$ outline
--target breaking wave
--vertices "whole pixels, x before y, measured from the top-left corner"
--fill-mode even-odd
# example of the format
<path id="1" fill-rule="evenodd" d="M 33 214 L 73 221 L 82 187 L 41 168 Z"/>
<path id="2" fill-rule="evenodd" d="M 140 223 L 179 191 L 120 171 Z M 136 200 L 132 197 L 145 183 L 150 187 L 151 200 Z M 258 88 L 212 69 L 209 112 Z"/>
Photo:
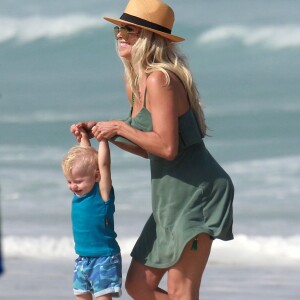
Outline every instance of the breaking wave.
<path id="1" fill-rule="evenodd" d="M 208 30 L 204 32 L 199 36 L 197 40 L 199 44 L 210 44 L 223 42 L 235 40 L 240 42 L 246 46 L 254 46 L 258 45 L 272 49 L 295 48 L 300 47 L 300 25 L 284 25 L 282 26 L 266 26 L 258 27 L 236 26 L 219 26 Z"/>
<path id="2" fill-rule="evenodd" d="M 213 246 L 210 262 L 214 264 L 256 265 L 300 265 L 300 236 L 292 236 L 288 237 L 274 236 L 265 237 L 261 236 L 255 236 L 237 235 L 233 241 L 227 242 L 216 240 Z M 54 238 L 45 236 L 41 237 L 24 237 L 8 236 L 4 238 L 3 244 L 4 256 L 9 257 L 30 257 L 47 259 L 64 258 L 71 258 L 75 257 L 73 239 L 69 237 Z M 122 255 L 129 256 L 131 250 L 136 240 L 136 237 L 120 238 L 119 243 L 122 251 Z"/>
<path id="3" fill-rule="evenodd" d="M 67 15 L 63 16 L 54 17 L 38 16 L 34 16 L 23 18 L 0 17 L 0 44 L 9 40 L 15 40 L 21 43 L 28 43 L 40 39 L 52 39 L 66 37 L 88 30 L 102 26 L 102 22 L 101 17 L 95 17 L 87 15 Z"/>

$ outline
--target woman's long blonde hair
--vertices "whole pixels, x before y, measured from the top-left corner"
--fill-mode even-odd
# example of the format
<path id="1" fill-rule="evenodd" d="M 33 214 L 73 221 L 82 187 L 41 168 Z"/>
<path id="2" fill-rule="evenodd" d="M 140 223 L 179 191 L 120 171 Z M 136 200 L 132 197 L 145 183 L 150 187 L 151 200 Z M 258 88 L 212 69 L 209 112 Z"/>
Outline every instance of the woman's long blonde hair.
<path id="1" fill-rule="evenodd" d="M 191 106 L 197 118 L 201 134 L 204 138 L 207 129 L 204 116 L 202 104 L 200 98 L 199 93 L 196 87 L 191 73 L 186 62 L 186 58 L 182 55 L 176 46 L 176 44 L 158 35 L 146 30 L 141 30 L 139 38 L 132 48 L 131 57 L 131 61 L 121 57 L 125 70 L 125 80 L 130 86 L 134 94 L 139 95 L 138 86 L 143 74 L 144 73 L 149 74 L 155 71 L 160 71 L 164 73 L 166 77 L 166 83 L 170 84 L 170 76 L 168 72 L 174 73 L 181 81 L 186 91 Z"/>

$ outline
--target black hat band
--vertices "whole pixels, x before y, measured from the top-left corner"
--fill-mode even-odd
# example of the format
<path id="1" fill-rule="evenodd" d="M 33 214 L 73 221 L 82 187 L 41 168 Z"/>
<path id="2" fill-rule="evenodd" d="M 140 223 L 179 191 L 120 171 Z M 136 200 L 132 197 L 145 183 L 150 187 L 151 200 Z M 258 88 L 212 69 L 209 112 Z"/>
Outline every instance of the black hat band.
<path id="1" fill-rule="evenodd" d="M 140 18 L 126 13 L 123 13 L 120 19 L 128 22 L 155 30 L 171 34 L 171 30 L 165 27 Z"/>

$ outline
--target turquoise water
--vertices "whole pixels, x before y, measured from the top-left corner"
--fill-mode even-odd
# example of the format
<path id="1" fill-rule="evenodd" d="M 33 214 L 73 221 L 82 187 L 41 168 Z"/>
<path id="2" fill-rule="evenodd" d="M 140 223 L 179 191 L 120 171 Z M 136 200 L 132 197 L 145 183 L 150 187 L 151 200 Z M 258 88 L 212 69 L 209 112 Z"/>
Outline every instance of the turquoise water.
<path id="1" fill-rule="evenodd" d="M 206 118 L 210 130 L 205 142 L 210 151 L 232 177 L 236 187 L 235 210 L 235 240 L 227 243 L 216 241 L 209 266 L 208 279 L 204 288 L 204 299 L 251 299 L 245 296 L 247 288 L 241 279 L 250 280 L 251 296 L 260 299 L 296 299 L 300 292 L 296 284 L 296 271 L 300 266 L 299 182 L 300 178 L 299 130 L 300 126 L 300 6 L 298 1 L 272 1 L 272 5 L 263 1 L 174 1 L 173 6 L 178 16 L 174 33 L 187 38 L 180 46 L 188 59 L 205 106 Z M 60 170 L 60 161 L 64 154 L 76 142 L 69 132 L 70 124 L 82 120 L 100 120 L 125 117 L 129 113 L 122 83 L 122 67 L 114 49 L 112 26 L 101 21 L 102 15 L 119 16 L 121 2 L 125 5 L 127 1 L 29 1 L 23 5 L 14 1 L 1 1 L 0 24 L 0 175 L 5 262 L 8 266 L 2 282 L 7 286 L 7 300 L 16 288 L 9 271 L 21 278 L 26 269 L 16 269 L 17 261 L 25 268 L 28 261 L 38 273 L 41 264 L 48 267 L 61 286 L 61 299 L 69 299 L 71 295 L 69 267 L 74 257 L 69 214 L 71 199 Z M 147 160 L 140 159 L 112 147 L 113 180 L 117 199 L 116 225 L 124 258 L 124 274 L 128 266 L 130 250 L 150 212 L 150 180 Z M 54 267 L 61 258 L 65 277 L 61 278 Z M 216 277 L 218 289 L 210 284 L 217 274 L 232 275 L 227 280 Z M 239 287 L 233 287 L 230 280 L 241 281 Z M 34 280 L 34 274 L 28 274 L 27 282 Z M 266 287 L 257 283 L 267 281 Z M 290 284 L 285 283 L 290 273 Z M 31 294 L 25 289 L 23 296 Z"/>

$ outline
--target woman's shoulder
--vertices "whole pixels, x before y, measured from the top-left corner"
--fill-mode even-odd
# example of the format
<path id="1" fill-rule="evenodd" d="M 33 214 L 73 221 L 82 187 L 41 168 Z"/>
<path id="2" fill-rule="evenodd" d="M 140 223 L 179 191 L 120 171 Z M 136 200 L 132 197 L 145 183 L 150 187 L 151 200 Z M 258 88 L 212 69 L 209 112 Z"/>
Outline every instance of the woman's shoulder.
<path id="1" fill-rule="evenodd" d="M 152 72 L 147 76 L 147 78 L 146 83 L 147 81 L 147 87 L 151 87 L 152 85 L 163 84 L 165 85 L 167 80 L 166 77 L 166 73 L 162 72 L 164 71 L 157 70 Z"/>
<path id="2" fill-rule="evenodd" d="M 165 70 L 166 71 L 157 70 L 150 73 L 150 74 L 147 78 L 147 83 L 146 81 L 147 87 L 148 88 L 167 87 L 169 86 L 176 85 L 181 82 L 180 81 L 179 79 L 173 72 Z"/>
<path id="3" fill-rule="evenodd" d="M 179 77 L 171 71 L 167 70 L 155 70 L 148 75 L 147 80 L 147 86 L 150 85 L 155 85 L 160 84 L 167 85 L 176 83 L 181 81 L 180 80 Z"/>

